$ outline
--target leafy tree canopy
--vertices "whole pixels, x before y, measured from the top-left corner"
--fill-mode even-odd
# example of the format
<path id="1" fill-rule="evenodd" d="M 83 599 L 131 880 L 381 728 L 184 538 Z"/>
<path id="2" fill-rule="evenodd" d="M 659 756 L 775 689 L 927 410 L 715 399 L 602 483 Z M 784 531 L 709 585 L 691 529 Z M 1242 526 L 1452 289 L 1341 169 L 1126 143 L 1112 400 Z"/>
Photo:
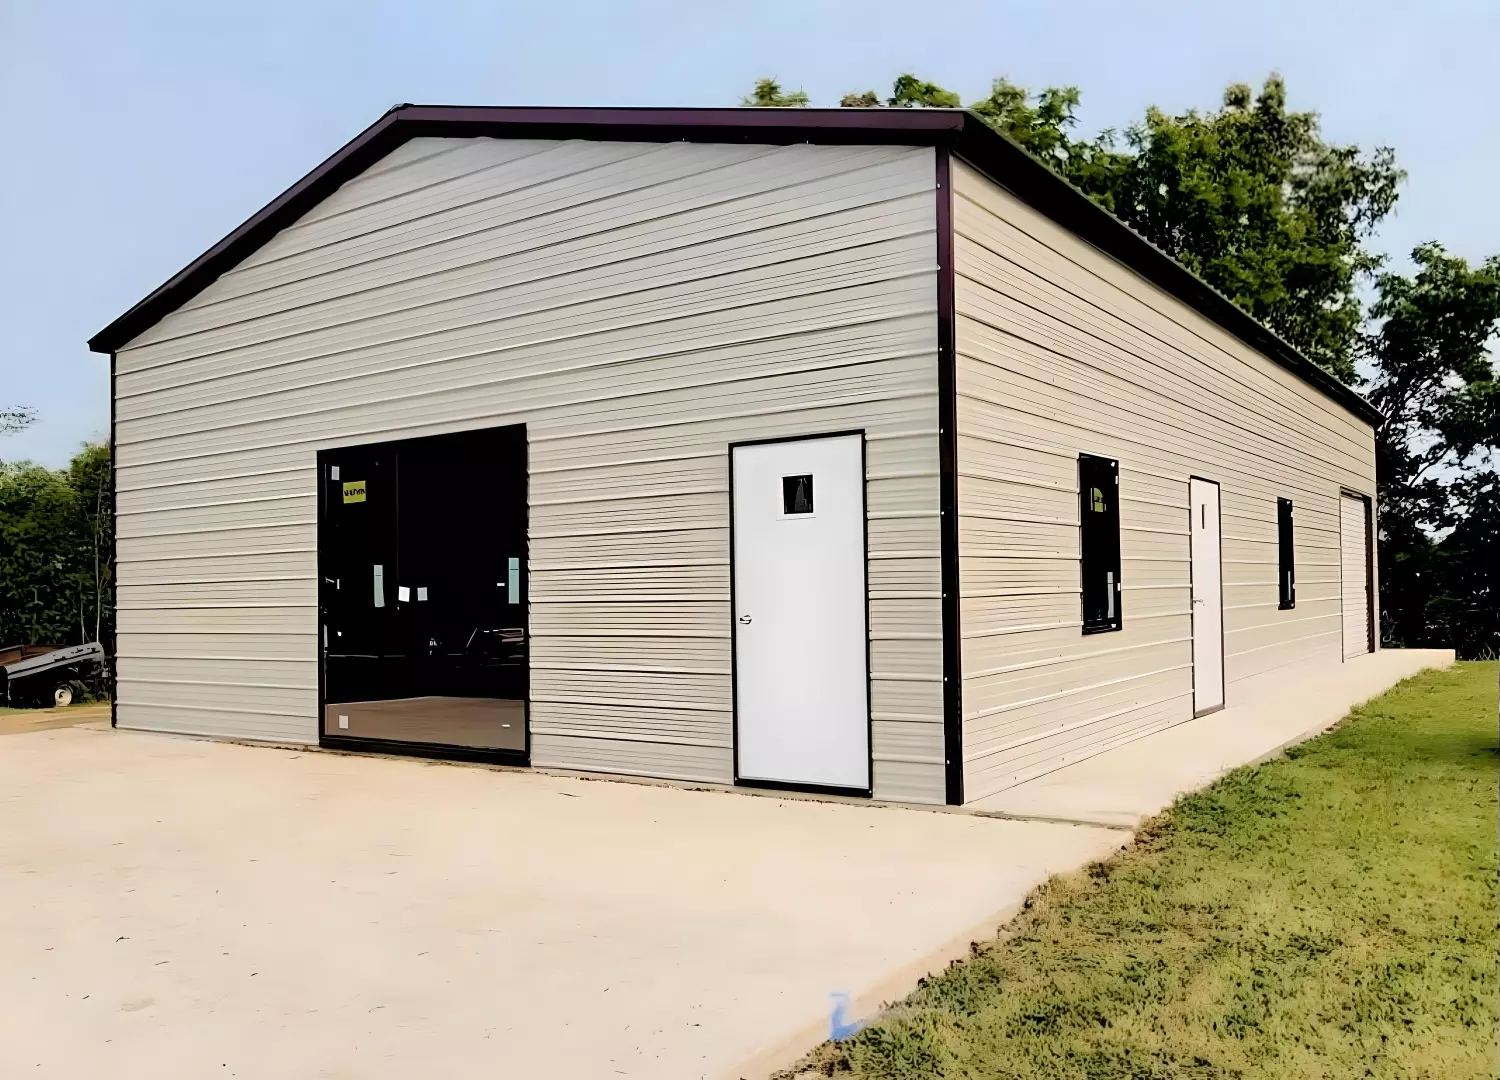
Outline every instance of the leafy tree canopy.
<path id="1" fill-rule="evenodd" d="M 1495 455 L 1500 446 L 1500 386 L 1490 350 L 1500 330 L 1500 255 L 1473 266 L 1434 243 L 1414 250 L 1415 274 L 1381 273 L 1376 280 L 1376 298 L 1370 307 L 1371 328 L 1361 337 L 1360 351 L 1375 371 L 1368 397 L 1389 417 L 1376 439 L 1379 508 L 1382 602 L 1385 635 L 1392 643 L 1453 645 L 1469 656 L 1500 648 L 1500 494 Z"/>
<path id="2" fill-rule="evenodd" d="M 958 94 L 944 89 L 933 83 L 921 80 L 910 74 L 901 74 L 894 82 L 891 95 L 883 101 L 873 90 L 847 94 L 840 101 L 841 107 L 959 108 L 962 104 Z"/>
<path id="3" fill-rule="evenodd" d="M 1356 292 L 1359 276 L 1376 270 L 1379 260 L 1361 247 L 1374 228 L 1393 208 L 1402 174 L 1389 147 L 1364 156 L 1356 146 L 1329 145 L 1320 137 L 1317 113 L 1287 111 L 1284 83 L 1273 75 L 1255 98 L 1246 85 L 1230 86 L 1218 111 L 1171 116 L 1155 108 L 1125 135 L 1130 151 L 1116 167 L 1086 167 L 1075 180 L 1144 236 L 1187 265 L 1322 366 L 1347 382 L 1354 379 L 1353 361 L 1361 314 Z M 1085 152 L 1085 166 L 1098 166 Z"/>
<path id="4" fill-rule="evenodd" d="M 748 107 L 806 107 L 809 103 L 809 97 L 804 90 L 786 91 L 776 79 L 768 77 L 757 80 L 751 92 L 741 99 L 741 105 Z"/>
<path id="5" fill-rule="evenodd" d="M 25 462 L 0 463 L 0 644 L 67 644 L 95 640 L 113 640 L 112 569 L 110 559 L 113 530 L 109 451 L 105 445 L 86 446 L 64 470 L 51 470 Z"/>
<path id="6" fill-rule="evenodd" d="M 1380 262 L 1361 245 L 1394 205 L 1403 175 L 1388 147 L 1366 155 L 1357 146 L 1331 144 L 1322 139 L 1317 113 L 1288 111 L 1283 80 L 1273 74 L 1257 94 L 1244 84 L 1230 85 L 1218 110 L 1173 115 L 1154 107 L 1122 136 L 1108 129 L 1089 139 L 1075 134 L 1081 94 L 1076 87 L 1048 88 L 1036 95 L 1002 77 L 993 82 L 989 94 L 968 106 L 991 126 L 1008 136 L 1342 380 L 1353 381 L 1361 312 L 1356 290 L 1362 276 L 1375 272 Z M 901 74 L 883 102 L 873 90 L 845 95 L 840 104 L 849 107 L 958 107 L 959 94 L 910 74 Z M 781 89 L 773 80 L 761 80 L 753 103 L 773 104 Z M 806 94 L 799 94 L 788 104 L 806 105 Z"/>

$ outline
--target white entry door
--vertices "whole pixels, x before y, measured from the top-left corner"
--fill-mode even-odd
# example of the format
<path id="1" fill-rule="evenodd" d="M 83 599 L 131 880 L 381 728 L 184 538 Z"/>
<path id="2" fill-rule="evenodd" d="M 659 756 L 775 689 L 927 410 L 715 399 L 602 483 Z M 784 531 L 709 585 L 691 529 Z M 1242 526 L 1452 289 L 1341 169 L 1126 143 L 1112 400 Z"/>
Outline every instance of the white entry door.
<path id="1" fill-rule="evenodd" d="M 864 456 L 861 434 L 739 446 L 732 449 L 733 553 L 736 733 L 737 779 L 801 786 L 870 790 Z"/>
<path id="2" fill-rule="evenodd" d="M 1368 582 L 1367 505 L 1364 499 L 1347 495 L 1340 495 L 1341 596 L 1344 658 L 1370 652 L 1370 634 Z"/>
<path id="3" fill-rule="evenodd" d="M 1190 480 L 1192 607 L 1194 712 L 1197 716 L 1224 706 L 1224 669 L 1220 489 L 1216 482 L 1194 478 Z"/>

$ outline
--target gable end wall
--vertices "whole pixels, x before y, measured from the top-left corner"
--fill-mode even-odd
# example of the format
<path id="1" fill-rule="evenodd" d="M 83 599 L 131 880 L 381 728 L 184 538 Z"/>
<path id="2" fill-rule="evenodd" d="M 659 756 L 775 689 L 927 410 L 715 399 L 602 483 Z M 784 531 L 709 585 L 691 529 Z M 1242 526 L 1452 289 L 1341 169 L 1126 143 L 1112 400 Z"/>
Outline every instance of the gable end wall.
<path id="1" fill-rule="evenodd" d="M 874 782 L 877 798 L 940 803 L 944 797 L 937 468 L 935 162 L 932 148 L 418 138 L 400 146 L 116 353 L 120 726 L 292 742 L 317 740 L 316 452 L 320 449 L 508 424 L 529 426 L 533 762 L 539 765 L 720 782 L 732 780 L 727 445 L 736 441 L 861 428 L 867 431 Z"/>

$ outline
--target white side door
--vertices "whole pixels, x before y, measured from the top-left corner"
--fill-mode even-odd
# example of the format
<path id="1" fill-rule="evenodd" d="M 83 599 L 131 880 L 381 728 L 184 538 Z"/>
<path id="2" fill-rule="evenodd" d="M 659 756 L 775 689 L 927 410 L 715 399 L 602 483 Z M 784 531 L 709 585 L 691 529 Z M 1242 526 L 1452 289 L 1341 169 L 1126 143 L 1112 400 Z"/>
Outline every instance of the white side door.
<path id="1" fill-rule="evenodd" d="M 1224 706 L 1224 669 L 1220 489 L 1216 482 L 1193 478 L 1190 480 L 1192 607 L 1194 712 L 1197 716 Z"/>
<path id="2" fill-rule="evenodd" d="M 1345 659 L 1370 652 L 1366 503 L 1363 499 L 1341 494 L 1340 501 L 1341 602 L 1342 608 L 1343 652 Z"/>
<path id="3" fill-rule="evenodd" d="M 871 785 L 868 681 L 864 455 L 862 434 L 738 446 L 732 449 L 732 551 L 737 779 L 801 786 L 845 788 L 868 792 Z"/>

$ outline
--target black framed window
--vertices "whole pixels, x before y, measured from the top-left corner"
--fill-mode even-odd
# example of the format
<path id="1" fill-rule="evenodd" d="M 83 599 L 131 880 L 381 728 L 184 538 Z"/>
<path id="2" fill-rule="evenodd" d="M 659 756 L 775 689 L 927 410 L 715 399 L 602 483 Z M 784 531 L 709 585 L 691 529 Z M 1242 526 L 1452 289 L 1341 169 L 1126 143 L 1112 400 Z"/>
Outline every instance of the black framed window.
<path id="1" fill-rule="evenodd" d="M 1291 499 L 1277 498 L 1278 522 L 1278 564 L 1279 610 L 1295 608 L 1295 576 L 1293 506 Z"/>
<path id="2" fill-rule="evenodd" d="M 1083 629 L 1085 634 L 1118 630 L 1122 629 L 1118 464 L 1116 460 L 1088 455 L 1079 455 L 1081 573 Z"/>

